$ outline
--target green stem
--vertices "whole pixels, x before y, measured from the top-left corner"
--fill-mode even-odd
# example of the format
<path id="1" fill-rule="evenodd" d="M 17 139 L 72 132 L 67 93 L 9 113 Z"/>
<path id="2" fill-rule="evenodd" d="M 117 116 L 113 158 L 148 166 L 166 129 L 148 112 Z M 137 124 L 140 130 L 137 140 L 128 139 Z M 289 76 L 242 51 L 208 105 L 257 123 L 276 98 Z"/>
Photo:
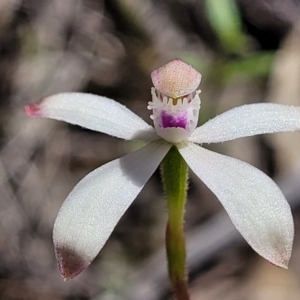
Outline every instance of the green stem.
<path id="1" fill-rule="evenodd" d="M 167 254 L 169 275 L 177 300 L 188 300 L 190 299 L 187 286 L 186 265 L 186 255 L 184 229 L 184 215 L 187 191 L 188 171 L 188 167 L 175 146 L 173 146 L 168 153 L 161 164 L 162 170 L 162 175 L 165 193 L 167 199 L 168 209 L 168 221 L 166 231 L 166 248 Z"/>

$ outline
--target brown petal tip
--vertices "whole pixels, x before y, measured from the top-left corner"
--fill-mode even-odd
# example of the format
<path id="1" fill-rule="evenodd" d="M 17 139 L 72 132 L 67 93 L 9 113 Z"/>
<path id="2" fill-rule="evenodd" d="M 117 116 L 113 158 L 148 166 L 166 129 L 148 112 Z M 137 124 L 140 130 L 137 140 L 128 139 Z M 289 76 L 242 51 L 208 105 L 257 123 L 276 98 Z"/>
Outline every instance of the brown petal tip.
<path id="1" fill-rule="evenodd" d="M 73 251 L 73 250 L 66 247 L 57 247 L 56 250 L 56 257 L 60 273 L 64 279 L 64 281 L 67 281 L 79 275 L 83 270 L 87 268 L 90 263 L 77 253 Z"/>

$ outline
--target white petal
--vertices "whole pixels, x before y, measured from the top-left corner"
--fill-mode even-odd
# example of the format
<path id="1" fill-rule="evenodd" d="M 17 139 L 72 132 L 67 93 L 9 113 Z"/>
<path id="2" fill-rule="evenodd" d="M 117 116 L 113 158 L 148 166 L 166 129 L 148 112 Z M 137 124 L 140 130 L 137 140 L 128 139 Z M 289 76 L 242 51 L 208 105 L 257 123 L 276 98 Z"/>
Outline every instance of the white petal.
<path id="1" fill-rule="evenodd" d="M 190 137 L 190 141 L 198 143 L 214 143 L 227 141 L 242 137 L 251 136 L 259 134 L 281 132 L 300 130 L 300 107 L 291 106 L 269 103 L 260 103 L 241 106 L 230 110 L 210 120 L 206 123 L 196 129 Z"/>
<path id="2" fill-rule="evenodd" d="M 128 140 L 144 140 L 149 141 L 158 139 L 154 128 L 148 124 L 138 116 L 123 105 L 111 99 L 104 97 L 91 94 L 79 93 L 61 93 L 44 99 L 38 104 L 32 104 L 25 107 L 25 111 L 29 116 L 50 118 L 65 121 L 72 124 L 79 125 L 86 128 L 97 131 Z"/>
<path id="3" fill-rule="evenodd" d="M 66 279 L 70 279 L 78 275 L 82 270 L 86 268 L 95 257 L 103 246 L 121 217 L 146 183 L 170 148 L 170 145 L 162 141 L 157 141 L 149 144 L 143 148 L 137 151 L 115 160 L 97 169 L 89 174 L 81 181 L 77 185 L 69 195 L 61 208 L 55 223 L 53 237 L 59 269 L 62 275 Z"/>
<path id="4" fill-rule="evenodd" d="M 238 230 L 255 251 L 275 265 L 286 268 L 291 254 L 294 232 L 292 215 L 288 203 L 277 185 L 267 176 L 259 170 L 246 163 L 236 159 L 212 152 L 194 144 L 190 144 L 179 149 L 179 151 L 192 170 L 211 190 L 218 198 L 221 202 Z"/>

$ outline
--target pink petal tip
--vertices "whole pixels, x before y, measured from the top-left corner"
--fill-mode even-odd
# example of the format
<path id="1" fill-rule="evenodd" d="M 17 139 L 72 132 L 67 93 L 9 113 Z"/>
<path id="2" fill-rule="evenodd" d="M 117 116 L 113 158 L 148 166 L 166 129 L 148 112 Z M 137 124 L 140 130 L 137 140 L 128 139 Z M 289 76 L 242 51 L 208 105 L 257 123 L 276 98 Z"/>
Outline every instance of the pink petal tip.
<path id="1" fill-rule="evenodd" d="M 27 115 L 31 117 L 40 117 L 41 115 L 41 109 L 39 104 L 29 104 L 24 107 L 24 109 Z"/>
<path id="2" fill-rule="evenodd" d="M 277 267 L 285 269 L 288 269 L 288 262 L 277 262 L 279 263 L 275 262 L 269 261 L 269 263 Z"/>
<path id="3" fill-rule="evenodd" d="M 288 251 L 288 253 L 284 253 L 281 255 L 278 253 L 272 257 L 268 259 L 269 263 L 271 263 L 271 264 L 284 269 L 288 269 L 288 265 L 289 261 L 291 254 L 290 256 L 291 251 Z"/>

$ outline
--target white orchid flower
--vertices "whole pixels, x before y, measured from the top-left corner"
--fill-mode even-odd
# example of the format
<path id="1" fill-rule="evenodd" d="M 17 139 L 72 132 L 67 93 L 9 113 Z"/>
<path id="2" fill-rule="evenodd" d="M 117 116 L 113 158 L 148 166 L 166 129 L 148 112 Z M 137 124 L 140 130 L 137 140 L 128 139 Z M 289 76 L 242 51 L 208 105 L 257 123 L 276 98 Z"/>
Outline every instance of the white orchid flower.
<path id="1" fill-rule="evenodd" d="M 261 171 L 242 161 L 213 152 L 200 146 L 205 143 L 216 143 L 259 134 L 300 130 L 300 108 L 270 103 L 244 105 L 230 110 L 212 119 L 196 129 L 200 107 L 199 89 L 201 75 L 189 65 L 179 60 L 173 60 L 151 74 L 154 87 L 152 91 L 152 100 L 148 107 L 152 112 L 154 128 L 124 106 L 113 100 L 99 96 L 81 93 L 63 93 L 45 98 L 40 103 L 26 106 L 25 110 L 29 116 L 50 118 L 64 121 L 127 140 L 143 140 L 149 143 L 145 147 L 106 164 L 93 171 L 78 183 L 62 205 L 55 223 L 53 238 L 60 272 L 65 279 L 73 278 L 88 266 L 104 245 L 119 220 L 136 197 L 172 146 L 176 147 L 190 168 L 220 200 L 237 229 L 255 251 L 277 266 L 286 267 L 291 255 L 294 232 L 292 215 L 288 203 L 276 184 Z"/>

